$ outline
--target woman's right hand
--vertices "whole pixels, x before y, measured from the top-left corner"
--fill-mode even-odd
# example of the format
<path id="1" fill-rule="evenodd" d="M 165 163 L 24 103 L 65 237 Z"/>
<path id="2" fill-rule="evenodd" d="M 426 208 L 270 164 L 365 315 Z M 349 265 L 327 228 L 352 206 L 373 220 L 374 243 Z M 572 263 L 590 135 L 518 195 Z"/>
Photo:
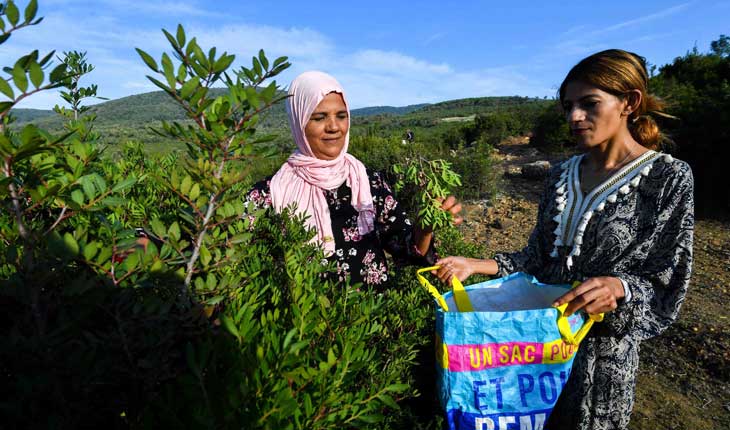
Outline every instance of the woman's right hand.
<path id="1" fill-rule="evenodd" d="M 439 278 L 445 285 L 450 285 L 452 277 L 454 276 L 461 281 L 463 281 L 473 274 L 478 274 L 493 275 L 497 273 L 498 269 L 496 261 L 492 259 L 486 259 L 486 260 L 456 256 L 451 256 L 440 259 L 436 263 L 440 268 L 431 272 Z"/>
<path id="2" fill-rule="evenodd" d="M 440 268 L 431 272 L 435 275 L 445 284 L 450 285 L 452 277 L 453 275 L 461 281 L 463 281 L 474 273 L 473 265 L 474 259 L 456 256 L 451 256 L 438 260 L 436 263 Z"/>

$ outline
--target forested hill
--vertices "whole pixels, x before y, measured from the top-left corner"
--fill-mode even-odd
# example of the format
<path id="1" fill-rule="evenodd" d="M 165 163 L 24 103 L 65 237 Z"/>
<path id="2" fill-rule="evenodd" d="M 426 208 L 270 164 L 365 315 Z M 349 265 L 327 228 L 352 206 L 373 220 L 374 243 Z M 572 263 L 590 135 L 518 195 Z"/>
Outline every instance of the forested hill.
<path id="1" fill-rule="evenodd" d="M 180 121 L 185 119 L 184 111 L 171 98 L 161 91 L 156 91 L 121 98 L 93 105 L 90 112 L 97 115 L 96 126 L 100 128 L 129 127 L 176 120 Z M 466 116 L 496 109 L 520 105 L 538 100 L 525 97 L 512 96 L 514 97 L 486 97 L 459 99 L 432 104 L 417 104 L 399 107 L 389 106 L 378 106 L 353 109 L 351 114 L 355 117 L 363 117 L 380 115 L 391 116 L 407 115 L 412 118 L 425 118 L 438 119 L 446 117 Z M 13 113 L 17 120 L 17 126 L 31 121 L 42 128 L 59 129 L 62 125 L 63 119 L 51 110 L 27 109 L 14 109 Z M 273 108 L 264 119 L 263 125 L 269 128 L 278 128 L 286 125 L 285 106 L 281 103 Z M 223 94 L 224 89 L 211 89 L 214 94 Z"/>
<path id="2" fill-rule="evenodd" d="M 134 95 L 100 103 L 91 107 L 91 111 L 97 115 L 97 126 L 102 127 L 117 125 L 129 126 L 151 122 L 181 120 L 185 119 L 184 111 L 168 96 L 162 91 L 157 91 Z M 12 114 L 16 117 L 18 126 L 29 122 L 48 128 L 57 128 L 62 126 L 62 118 L 51 110 L 31 109 L 14 109 Z M 427 104 L 418 104 L 400 107 L 388 106 L 378 106 L 361 108 L 352 110 L 352 115 L 361 117 L 380 114 L 399 115 L 406 114 L 430 106 Z M 264 125 L 275 128 L 286 123 L 285 109 L 283 103 L 275 106 L 265 118 Z M 216 95 L 223 94 L 225 90 L 216 88 L 211 90 Z"/>
<path id="3" fill-rule="evenodd" d="M 416 104 L 399 107 L 387 106 L 378 106 L 355 109 L 351 111 L 352 115 L 361 117 L 366 116 L 387 114 L 394 115 L 404 115 L 421 109 L 430 105 L 428 104 Z"/>
<path id="4" fill-rule="evenodd" d="M 496 110 L 497 109 L 506 109 L 536 102 L 542 102 L 544 99 L 516 96 L 502 96 L 498 97 L 485 97 L 458 99 L 427 105 L 413 113 L 413 117 L 436 117 L 465 116 L 478 114 Z"/>

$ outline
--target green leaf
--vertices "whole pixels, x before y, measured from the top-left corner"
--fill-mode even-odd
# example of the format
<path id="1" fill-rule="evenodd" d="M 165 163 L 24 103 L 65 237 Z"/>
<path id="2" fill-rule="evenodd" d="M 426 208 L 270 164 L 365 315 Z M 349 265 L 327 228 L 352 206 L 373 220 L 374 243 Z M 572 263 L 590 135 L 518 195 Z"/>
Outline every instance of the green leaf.
<path id="1" fill-rule="evenodd" d="M 92 181 L 87 177 L 88 178 L 84 178 L 84 180 L 80 181 L 84 192 L 89 200 L 93 200 L 96 195 L 96 189 Z"/>
<path id="2" fill-rule="evenodd" d="M 318 296 L 318 300 L 321 306 L 326 309 L 327 307 L 328 309 L 331 305 L 331 303 L 327 297 L 323 296 Z"/>
<path id="3" fill-rule="evenodd" d="M 183 82 L 187 77 L 187 69 L 185 65 L 186 64 L 181 63 L 178 67 L 178 71 L 176 77 L 178 81 Z"/>
<path id="4" fill-rule="evenodd" d="M 83 205 L 84 199 L 84 193 L 79 189 L 75 189 L 71 194 L 71 199 L 79 205 Z"/>
<path id="5" fill-rule="evenodd" d="M 56 83 L 60 81 L 66 77 L 67 71 L 66 73 L 67 68 L 66 64 L 62 63 L 58 65 L 51 71 L 51 72 L 49 76 L 50 81 L 54 83 Z"/>
<path id="6" fill-rule="evenodd" d="M 191 201 L 195 201 L 200 195 L 200 189 L 199 184 L 195 183 L 192 187 L 191 189 L 188 197 L 189 197 Z"/>
<path id="7" fill-rule="evenodd" d="M 208 305 L 215 305 L 219 303 L 226 298 L 224 297 L 226 296 L 221 296 L 219 295 L 206 300 L 205 303 Z"/>
<path id="8" fill-rule="evenodd" d="M 10 2 L 6 3 L 5 12 L 9 22 L 14 27 L 16 26 L 19 20 L 19 11 L 17 7 L 11 0 Z"/>
<path id="9" fill-rule="evenodd" d="M 115 193 L 119 192 L 131 187 L 133 185 L 137 182 L 137 178 L 135 177 L 129 177 L 115 184 L 112 189 L 112 192 Z"/>
<path id="10" fill-rule="evenodd" d="M 174 94 L 174 90 L 170 88 L 160 81 L 155 78 L 148 75 L 147 78 L 154 84 L 169 94 Z"/>
<path id="11" fill-rule="evenodd" d="M 14 104 L 14 102 L 0 102 L 0 114 L 2 114 L 9 110 Z"/>
<path id="12" fill-rule="evenodd" d="M 138 48 L 134 48 L 140 56 L 147 65 L 149 67 L 156 72 L 160 72 L 158 66 L 156 62 L 150 55 Z"/>
<path id="13" fill-rule="evenodd" d="M 297 330 L 296 328 L 291 328 L 293 329 L 290 329 L 286 336 L 284 340 L 283 347 L 284 350 L 286 350 L 290 343 L 294 335 L 296 334 Z"/>
<path id="14" fill-rule="evenodd" d="M 83 249 L 83 255 L 86 261 L 91 261 L 93 258 L 97 253 L 99 249 L 99 243 L 97 242 L 92 242 L 87 244 L 86 244 Z"/>
<path id="15" fill-rule="evenodd" d="M 44 77 L 43 71 L 40 66 L 37 62 L 32 62 L 29 67 L 29 73 L 30 79 L 36 89 L 42 84 Z"/>
<path id="16" fill-rule="evenodd" d="M 163 70 L 163 73 L 170 87 L 174 89 L 176 85 L 176 79 L 175 74 L 174 67 L 170 58 L 167 54 L 163 52 L 161 62 Z"/>
<path id="17" fill-rule="evenodd" d="M 101 250 L 97 256 L 96 259 L 97 264 L 102 265 L 106 264 L 111 256 L 112 256 L 112 251 L 111 247 L 102 247 Z"/>
<path id="18" fill-rule="evenodd" d="M 71 234 L 67 232 L 63 237 L 63 241 L 66 247 L 67 252 L 74 256 L 78 255 L 79 251 L 79 246 L 76 240 Z"/>
<path id="19" fill-rule="evenodd" d="M 375 414 L 371 415 L 362 415 L 359 417 L 359 421 L 360 420 L 367 423 L 372 424 L 382 421 L 383 417 L 379 415 Z"/>
<path id="20" fill-rule="evenodd" d="M 268 70 L 269 63 L 267 58 L 266 57 L 263 49 L 260 49 L 258 56 L 260 62 L 265 70 Z"/>
<path id="21" fill-rule="evenodd" d="M 109 207 L 116 207 L 124 205 L 126 202 L 126 200 L 120 197 L 114 196 L 108 196 L 101 201 L 102 204 Z"/>
<path id="22" fill-rule="evenodd" d="M 257 77 L 261 77 L 262 75 L 262 68 L 258 58 L 252 56 L 253 70 Z"/>
<path id="23" fill-rule="evenodd" d="M 180 97 L 183 99 L 188 99 L 193 92 L 198 88 L 199 84 L 199 80 L 195 78 L 192 78 L 184 84 L 180 90 Z"/>
<path id="24" fill-rule="evenodd" d="M 180 186 L 180 190 L 181 194 L 185 195 L 189 195 L 188 194 L 191 188 L 192 180 L 190 176 L 186 176 L 182 181 Z"/>
<path id="25" fill-rule="evenodd" d="M 212 258 L 210 251 L 203 244 L 200 249 L 200 255 L 201 261 L 206 268 L 209 264 Z"/>
<path id="26" fill-rule="evenodd" d="M 30 23 L 35 17 L 37 13 L 37 0 L 31 0 L 28 5 L 27 5 L 24 13 L 25 23 Z"/>
<path id="27" fill-rule="evenodd" d="M 177 42 L 174 36 L 164 29 L 162 29 L 162 31 L 165 36 L 166 37 L 173 48 L 180 48 L 183 46 L 178 46 Z"/>
<path id="28" fill-rule="evenodd" d="M 213 67 L 213 71 L 216 73 L 221 73 L 225 71 L 231 64 L 234 61 L 235 57 L 234 55 L 224 55 L 216 61 Z"/>
<path id="29" fill-rule="evenodd" d="M 176 34 L 176 39 L 179 46 L 182 47 L 185 45 L 186 38 L 184 30 L 181 24 L 178 24 Z"/>
<path id="30" fill-rule="evenodd" d="M 302 349 L 305 347 L 309 346 L 309 341 L 307 340 L 302 340 L 304 341 L 300 341 L 293 344 L 292 345 L 289 351 L 289 352 L 293 354 Z"/>
<path id="31" fill-rule="evenodd" d="M 386 391 L 394 392 L 398 393 L 407 390 L 409 386 L 406 384 L 392 384 L 385 388 Z"/>
<path id="32" fill-rule="evenodd" d="M 240 340 L 240 335 L 238 330 L 231 318 L 225 315 L 221 317 L 221 323 L 222 321 L 224 327 L 233 335 L 238 339 Z"/>
<path id="33" fill-rule="evenodd" d="M 53 53 L 54 55 L 55 51 L 50 51 L 44 58 L 37 62 L 42 66 L 45 66 L 48 61 L 50 61 L 53 57 Z"/>
<path id="34" fill-rule="evenodd" d="M 216 276 L 212 273 L 208 273 L 206 278 L 205 285 L 207 289 L 212 290 L 214 289 L 218 281 L 217 282 Z"/>
<path id="35" fill-rule="evenodd" d="M 14 100 L 14 93 L 12 89 L 8 83 L 4 78 L 0 78 L 0 92 L 9 98 L 9 99 Z"/>
<path id="36" fill-rule="evenodd" d="M 152 231 L 157 237 L 162 238 L 166 237 L 166 230 L 162 222 L 158 219 L 155 219 L 150 222 L 150 226 L 152 230 Z"/>
<path id="37" fill-rule="evenodd" d="M 168 236 L 177 241 L 178 240 L 180 239 L 180 230 L 179 226 L 177 222 L 174 222 L 168 229 Z"/>
<path id="38" fill-rule="evenodd" d="M 12 74 L 15 86 L 22 92 L 25 93 L 27 89 L 28 85 L 28 81 L 26 76 L 25 71 L 20 64 L 16 64 L 12 71 Z"/>
<path id="39" fill-rule="evenodd" d="M 377 397 L 384 403 L 384 404 L 394 409 L 399 409 L 398 405 L 391 396 L 384 394 L 382 394 Z"/>
<path id="40" fill-rule="evenodd" d="M 289 57 L 283 56 L 276 59 L 273 64 L 273 67 L 276 68 L 287 61 Z"/>

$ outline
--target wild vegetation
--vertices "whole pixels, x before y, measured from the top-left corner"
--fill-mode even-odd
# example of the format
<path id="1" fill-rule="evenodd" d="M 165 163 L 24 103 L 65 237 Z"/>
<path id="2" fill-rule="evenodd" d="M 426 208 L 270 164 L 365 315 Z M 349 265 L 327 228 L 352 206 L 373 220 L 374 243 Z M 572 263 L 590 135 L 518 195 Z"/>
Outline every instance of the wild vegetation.
<path id="1" fill-rule="evenodd" d="M 90 107 L 85 104 L 103 90 L 83 82 L 94 61 L 82 51 L 42 54 L 35 50 L 7 66 L 0 80 L 0 273 L 0 324 L 5 338 L 0 347 L 0 409 L 7 428 L 309 428 L 439 428 L 439 413 L 433 397 L 432 302 L 413 281 L 410 268 L 394 271 L 388 291 L 370 291 L 358 285 L 334 284 L 321 277 L 329 269 L 320 250 L 307 244 L 312 235 L 294 215 L 251 211 L 242 197 L 252 182 L 272 173 L 290 151 L 281 101 L 284 96 L 274 78 L 290 65 L 285 57 L 269 60 L 261 50 L 246 67 L 234 66 L 235 56 L 203 48 L 179 26 L 174 32 L 162 31 L 171 48 L 157 60 L 138 48 L 140 60 L 150 68 L 150 79 L 162 91 L 135 97 L 151 109 L 130 106 L 131 97 Z M 545 142 L 559 144 L 561 119 L 550 100 L 507 97 L 470 99 L 354 117 L 350 151 L 370 167 L 386 172 L 414 216 L 438 226 L 439 253 L 483 257 L 485 248 L 467 240 L 433 209 L 433 199 L 451 190 L 468 200 L 488 201 L 498 190 L 492 149 L 505 138 L 551 127 Z M 727 39 L 721 37 L 713 54 L 691 53 L 660 70 L 665 94 L 688 94 L 673 112 L 693 119 L 701 104 L 727 94 Z M 36 0 L 30 0 L 22 11 L 14 1 L 0 3 L 0 46 L 12 42 L 12 34 L 39 24 Z M 68 106 L 48 115 L 13 109 L 24 98 L 59 87 Z M 717 147 L 695 138 L 699 125 L 690 120 L 672 134 L 679 144 L 685 139 L 706 151 Z M 406 128 L 415 131 L 414 143 L 401 144 Z M 706 78 L 690 81 L 681 76 L 689 70 Z M 472 117 L 460 122 L 443 122 L 440 117 Z M 719 140 L 727 130 L 718 125 L 713 131 Z M 702 75 L 705 66 L 717 73 Z"/>

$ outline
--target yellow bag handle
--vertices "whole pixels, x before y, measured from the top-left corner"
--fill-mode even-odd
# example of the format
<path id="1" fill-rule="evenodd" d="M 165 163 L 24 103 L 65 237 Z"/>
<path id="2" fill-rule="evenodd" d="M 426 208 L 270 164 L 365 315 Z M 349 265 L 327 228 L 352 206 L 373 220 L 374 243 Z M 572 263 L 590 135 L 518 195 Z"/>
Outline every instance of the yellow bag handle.
<path id="1" fill-rule="evenodd" d="M 564 313 L 568 305 L 568 302 L 556 307 L 558 314 L 558 318 L 557 323 L 558 329 L 565 343 L 572 345 L 578 345 L 586 335 L 592 326 L 594 322 L 598 322 L 602 321 L 604 317 L 604 313 L 596 314 L 588 314 L 588 318 L 576 333 L 573 333 L 567 318 Z M 574 288 L 582 282 L 575 281 L 572 287 Z"/>
<path id="2" fill-rule="evenodd" d="M 594 322 L 599 322 L 603 320 L 605 314 L 589 314 L 588 318 L 576 333 L 572 332 L 568 319 L 564 314 L 567 307 L 568 303 L 556 307 L 558 313 L 557 326 L 560 334 L 565 343 L 572 345 L 577 345 L 584 339 Z M 449 311 L 448 306 L 445 300 L 441 294 L 421 273 L 439 269 L 441 267 L 437 265 L 420 269 L 416 272 L 418 281 L 436 300 L 441 307 L 443 311 Z M 473 308 L 463 285 L 454 275 L 451 281 L 453 289 L 454 298 L 459 312 L 472 312 Z M 573 283 L 573 288 L 581 283 L 577 281 Z"/>
<path id="3" fill-rule="evenodd" d="M 473 312 L 473 307 L 466 291 L 462 283 L 453 275 L 451 282 L 453 289 L 454 299 L 459 312 Z M 438 290 L 422 275 L 422 273 L 440 269 L 439 265 L 418 269 L 416 273 L 419 283 L 434 297 L 441 307 L 443 311 L 449 311 L 448 306 L 445 300 Z"/>

